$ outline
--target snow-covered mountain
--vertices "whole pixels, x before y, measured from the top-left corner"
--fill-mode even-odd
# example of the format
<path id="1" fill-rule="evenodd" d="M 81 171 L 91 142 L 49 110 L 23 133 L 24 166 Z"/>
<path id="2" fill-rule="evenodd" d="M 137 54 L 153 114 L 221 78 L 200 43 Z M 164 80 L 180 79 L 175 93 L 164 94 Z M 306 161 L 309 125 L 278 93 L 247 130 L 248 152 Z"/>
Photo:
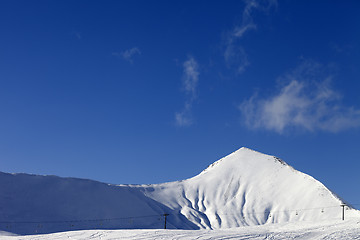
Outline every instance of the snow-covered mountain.
<path id="1" fill-rule="evenodd" d="M 30 234 L 40 232 L 52 232 L 76 229 L 103 228 L 163 228 L 165 223 L 163 214 L 169 214 L 166 218 L 168 228 L 191 229 L 214 229 L 294 221 L 334 219 L 340 219 L 342 215 L 341 200 L 321 183 L 310 176 L 296 170 L 278 158 L 260 153 L 246 148 L 241 148 L 211 165 L 197 176 L 186 180 L 161 184 L 143 185 L 111 185 L 89 180 L 20 174 L 0 173 L 0 230 L 25 234 Z M 360 212 L 346 206 L 345 218 L 360 217 Z"/>

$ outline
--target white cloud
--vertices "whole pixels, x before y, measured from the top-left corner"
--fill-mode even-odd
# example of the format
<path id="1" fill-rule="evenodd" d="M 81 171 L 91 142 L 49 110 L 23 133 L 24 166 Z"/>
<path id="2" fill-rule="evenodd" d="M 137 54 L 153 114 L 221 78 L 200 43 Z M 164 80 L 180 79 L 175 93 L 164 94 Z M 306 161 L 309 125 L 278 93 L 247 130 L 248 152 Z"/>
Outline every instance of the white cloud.
<path id="1" fill-rule="evenodd" d="M 234 36 L 232 37 L 241 38 L 244 34 L 244 33 L 252 29 L 256 29 L 256 26 L 253 20 L 252 13 L 253 15 L 253 10 L 258 9 L 259 9 L 261 5 L 260 4 L 259 2 L 255 0 L 250 0 L 252 1 L 245 1 L 245 5 L 246 4 L 242 14 L 242 21 L 241 26 L 236 26 L 233 31 L 232 35 Z"/>
<path id="2" fill-rule="evenodd" d="M 199 78 L 199 69 L 198 64 L 194 58 L 193 57 L 189 57 L 183 64 L 183 75 L 182 80 L 183 86 L 186 96 L 186 100 L 185 104 L 184 109 L 180 112 L 175 113 L 175 117 L 176 125 L 181 126 L 188 126 L 192 124 L 193 123 L 191 115 L 191 110 L 194 99 L 195 101 L 196 95 L 196 89 L 198 84 Z"/>
<path id="3" fill-rule="evenodd" d="M 190 56 L 188 60 L 184 62 L 183 67 L 184 68 L 183 73 L 184 71 L 183 79 L 183 83 L 186 93 L 191 95 L 191 98 L 195 98 L 197 84 L 199 77 L 198 79 L 199 74 L 198 65 L 194 58 Z"/>
<path id="4" fill-rule="evenodd" d="M 304 129 L 308 131 L 314 131 L 319 130 L 331 132 L 338 132 L 349 128 L 360 127 L 360 110 L 352 107 L 346 107 L 341 104 L 341 95 L 330 87 L 331 75 L 324 75 L 324 70 L 319 64 L 309 61 L 302 64 L 290 74 L 287 74 L 282 80 L 287 82 L 276 94 L 267 98 L 260 98 L 257 93 L 249 99 L 243 102 L 239 107 L 243 115 L 246 125 L 253 129 L 263 128 L 267 130 L 271 130 L 282 134 L 286 129 L 297 128 Z"/>
<path id="5" fill-rule="evenodd" d="M 177 126 L 179 126 L 183 127 L 192 125 L 193 121 L 192 119 L 191 112 L 192 103 L 186 103 L 184 109 L 180 112 L 176 112 L 175 115 L 175 122 Z"/>
<path id="6" fill-rule="evenodd" d="M 123 58 L 125 60 L 131 63 L 133 63 L 133 59 L 135 55 L 141 55 L 141 52 L 139 48 L 138 47 L 134 47 L 130 49 L 128 49 L 120 53 L 116 52 L 112 53 L 112 55 Z"/>
<path id="7" fill-rule="evenodd" d="M 247 32 L 251 30 L 255 30 L 257 27 L 253 19 L 253 14 L 254 10 L 258 10 L 267 12 L 272 7 L 277 5 L 277 0 L 267 0 L 263 1 L 259 0 L 245 0 L 245 7 L 242 13 L 242 21 L 240 26 L 235 26 L 234 28 L 227 36 L 225 45 L 224 56 L 225 61 L 228 67 L 235 67 L 238 73 L 242 73 L 250 63 L 248 60 L 246 52 L 243 48 L 238 42 L 245 34 Z"/>

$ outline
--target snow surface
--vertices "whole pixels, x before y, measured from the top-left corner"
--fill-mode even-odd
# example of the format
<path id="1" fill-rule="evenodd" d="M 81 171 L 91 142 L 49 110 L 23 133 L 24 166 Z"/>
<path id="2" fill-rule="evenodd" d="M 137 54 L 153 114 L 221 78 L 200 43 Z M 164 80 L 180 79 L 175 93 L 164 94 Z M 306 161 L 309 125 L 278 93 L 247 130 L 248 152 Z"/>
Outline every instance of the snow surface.
<path id="1" fill-rule="evenodd" d="M 327 240 L 331 239 L 344 240 L 349 240 L 360 239 L 360 221 L 352 220 L 338 221 L 323 221 L 319 223 L 309 222 L 304 222 L 275 224 L 271 224 L 255 226 L 249 226 L 236 228 L 215 230 L 90 230 L 74 231 L 40 235 L 22 236 L 10 236 L 5 233 L 0 234 L 0 240 L 15 240 L 19 239 L 26 240 L 44 240 L 53 239 L 51 240 L 64 239 L 90 240 L 99 239 L 103 240 L 122 239 L 136 239 L 140 240 L 159 239 L 187 240 L 200 239 L 213 239 L 211 240 L 221 239 L 258 240 L 271 239 L 282 240 L 280 239 L 317 240 Z"/>
<path id="2" fill-rule="evenodd" d="M 280 159 L 245 148 L 241 148 L 211 165 L 197 176 L 186 180 L 161 184 L 141 185 L 111 185 L 89 180 L 51 176 L 40 176 L 24 174 L 14 174 L 0 173 L 0 230 L 20 234 L 32 234 L 87 229 L 159 229 L 164 228 L 164 213 L 170 214 L 167 218 L 167 228 L 176 229 L 221 229 L 277 223 L 296 223 L 308 221 L 337 220 L 341 219 L 342 210 L 340 206 L 342 201 L 321 183 L 308 175 L 297 171 Z M 345 219 L 360 219 L 360 212 L 346 206 Z"/>

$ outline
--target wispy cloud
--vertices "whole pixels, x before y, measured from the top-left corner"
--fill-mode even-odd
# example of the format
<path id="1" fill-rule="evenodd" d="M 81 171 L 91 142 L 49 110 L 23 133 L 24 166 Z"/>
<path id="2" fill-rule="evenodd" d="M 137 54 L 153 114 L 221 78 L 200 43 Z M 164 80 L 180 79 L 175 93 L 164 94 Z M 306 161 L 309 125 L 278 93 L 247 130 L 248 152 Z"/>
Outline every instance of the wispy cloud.
<path id="1" fill-rule="evenodd" d="M 189 57 L 187 61 L 185 61 L 183 65 L 184 71 L 183 80 L 183 84 L 186 94 L 188 94 L 192 100 L 193 99 L 196 97 L 196 89 L 198 82 L 199 78 L 198 77 L 199 75 L 198 64 L 193 57 Z"/>
<path id="2" fill-rule="evenodd" d="M 138 47 L 134 47 L 130 49 L 127 49 L 127 50 L 120 52 L 122 53 L 114 52 L 113 51 L 112 55 L 123 58 L 125 60 L 131 63 L 133 63 L 133 59 L 135 55 L 141 55 L 141 52 L 139 48 Z"/>
<path id="3" fill-rule="evenodd" d="M 337 53 L 342 54 L 351 54 L 353 52 L 354 48 L 355 47 L 349 44 L 341 45 L 340 45 L 334 42 L 330 42 L 329 45 L 330 49 L 331 49 Z"/>
<path id="4" fill-rule="evenodd" d="M 176 112 L 175 115 L 175 122 L 177 126 L 183 127 L 192 125 L 193 123 L 191 111 L 192 103 L 190 103 L 186 102 L 184 108 L 181 112 Z"/>
<path id="5" fill-rule="evenodd" d="M 183 78 L 182 76 L 183 89 L 186 95 L 186 100 L 185 104 L 184 109 L 180 112 L 175 113 L 175 117 L 176 125 L 179 126 L 188 126 L 192 124 L 193 122 L 192 117 L 191 110 L 193 103 L 196 98 L 196 91 L 199 79 L 199 69 L 197 61 L 192 57 L 189 57 L 183 64 Z"/>
<path id="6" fill-rule="evenodd" d="M 356 127 L 360 127 L 360 110 L 342 105 L 340 93 L 331 88 L 330 84 L 333 76 L 330 74 L 326 74 L 326 70 L 318 63 L 311 61 L 306 61 L 289 74 L 285 75 L 281 80 L 286 82 L 275 95 L 265 98 L 261 98 L 258 94 L 254 94 L 251 98 L 243 102 L 239 107 L 243 115 L 246 124 L 249 128 L 256 129 L 262 128 L 268 130 L 274 131 L 278 133 L 282 133 L 288 129 L 297 128 L 313 131 L 320 130 L 330 132 L 337 132 Z"/>
<path id="7" fill-rule="evenodd" d="M 82 38 L 82 34 L 81 33 L 77 31 L 73 31 L 72 34 L 73 35 L 79 40 L 83 39 Z"/>
<path id="8" fill-rule="evenodd" d="M 263 1 L 259 0 L 245 0 L 245 5 L 244 9 L 242 13 L 242 21 L 240 25 L 233 28 L 233 30 L 228 33 L 225 42 L 224 58 L 226 63 L 229 67 L 235 67 L 238 73 L 242 73 L 250 63 L 248 59 L 247 55 L 244 49 L 238 41 L 248 32 L 257 28 L 257 26 L 253 19 L 254 10 L 267 11 L 274 6 L 277 6 L 277 0 L 267 0 Z"/>
<path id="9" fill-rule="evenodd" d="M 247 55 L 245 51 L 241 46 L 237 46 L 234 44 L 228 44 L 226 47 L 224 54 L 224 57 L 226 62 L 229 67 L 234 66 L 239 74 L 245 71 L 245 70 L 248 66 L 250 63 L 248 60 L 248 59 Z"/>

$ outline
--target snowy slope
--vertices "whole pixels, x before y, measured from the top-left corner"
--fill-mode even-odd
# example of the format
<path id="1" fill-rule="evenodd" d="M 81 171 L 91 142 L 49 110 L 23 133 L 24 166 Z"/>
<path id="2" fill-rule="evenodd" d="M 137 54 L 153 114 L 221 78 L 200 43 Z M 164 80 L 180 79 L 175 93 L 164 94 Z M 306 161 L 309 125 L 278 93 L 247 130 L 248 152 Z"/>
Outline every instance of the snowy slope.
<path id="1" fill-rule="evenodd" d="M 167 227 L 182 229 L 215 229 L 272 223 L 295 222 L 307 220 L 341 219 L 341 201 L 322 184 L 310 176 L 295 170 L 284 162 L 272 156 L 266 155 L 246 148 L 242 148 L 237 151 L 211 165 L 199 175 L 183 181 L 151 185 L 111 185 L 89 180 L 20 174 L 0 173 L 0 230 L 22 234 L 46 233 L 59 231 L 98 228 L 164 228 L 164 213 L 170 214 L 167 218 Z M 348 209 L 346 213 L 346 218 L 360 217 L 359 211 Z"/>
<path id="2" fill-rule="evenodd" d="M 237 151 L 211 165 L 199 175 L 184 181 L 150 186 L 144 189 L 145 195 L 162 203 L 172 209 L 177 210 L 187 218 L 201 228 L 215 229 L 220 228 L 228 228 L 249 225 L 256 225 L 268 223 L 276 223 L 292 221 L 335 219 L 341 219 L 341 201 L 321 183 L 310 176 L 295 170 L 280 159 L 245 148 L 241 148 Z M 350 210 L 346 211 L 348 217 L 360 216 L 358 211 Z"/>
<path id="3" fill-rule="evenodd" d="M 0 230 L 24 234 L 41 233 L 79 229 L 98 228 L 162 228 L 163 222 L 158 220 L 159 213 L 167 209 L 159 203 L 147 197 L 130 187 L 125 186 L 121 187 L 100 183 L 95 181 L 69 178 L 63 178 L 52 176 L 41 176 L 22 174 L 12 174 L 0 173 Z"/>
<path id="4" fill-rule="evenodd" d="M 312 240 L 327 240 L 331 239 L 348 240 L 360 239 L 360 220 L 348 220 L 344 221 L 338 220 L 337 221 L 307 222 L 303 222 L 261 225 L 226 229 L 212 230 L 124 230 L 88 230 L 64 232 L 51 234 L 47 234 L 32 236 L 12 236 L 6 233 L 0 233 L 0 240 L 49 240 L 66 239 L 89 240 L 98 240 L 128 239 L 147 240 L 156 239 L 191 240 L 195 239 L 202 240 L 206 240 L 210 239 L 215 240 L 233 239 L 240 240 L 255 240 L 274 239 L 279 240 L 283 239 Z"/>

